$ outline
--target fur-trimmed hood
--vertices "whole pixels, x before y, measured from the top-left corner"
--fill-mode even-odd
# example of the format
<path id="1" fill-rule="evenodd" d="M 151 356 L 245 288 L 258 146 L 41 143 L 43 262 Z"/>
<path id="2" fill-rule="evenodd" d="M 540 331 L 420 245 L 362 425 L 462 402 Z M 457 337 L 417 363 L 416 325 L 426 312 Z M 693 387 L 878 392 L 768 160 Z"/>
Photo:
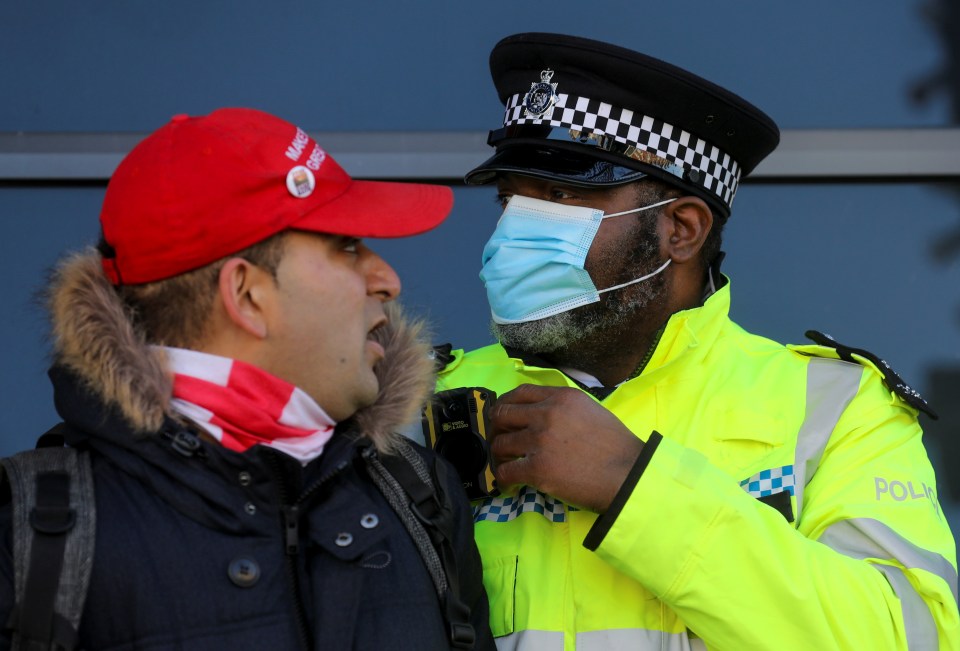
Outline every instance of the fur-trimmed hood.
<path id="1" fill-rule="evenodd" d="M 135 433 L 146 435 L 158 431 L 166 418 L 178 418 L 170 408 L 172 377 L 166 369 L 162 350 L 151 347 L 134 327 L 123 305 L 102 270 L 99 253 L 90 249 L 64 259 L 55 270 L 49 289 L 48 303 L 52 324 L 54 363 L 66 368 L 82 381 L 85 388 L 121 414 Z M 385 350 L 385 357 L 375 368 L 380 384 L 380 392 L 376 403 L 354 415 L 358 430 L 382 452 L 390 452 L 399 433 L 419 417 L 421 407 L 432 391 L 435 379 L 434 364 L 429 355 L 430 348 L 423 338 L 423 324 L 418 321 L 408 321 L 395 303 L 387 303 L 386 308 L 389 324 L 374 333 Z"/>

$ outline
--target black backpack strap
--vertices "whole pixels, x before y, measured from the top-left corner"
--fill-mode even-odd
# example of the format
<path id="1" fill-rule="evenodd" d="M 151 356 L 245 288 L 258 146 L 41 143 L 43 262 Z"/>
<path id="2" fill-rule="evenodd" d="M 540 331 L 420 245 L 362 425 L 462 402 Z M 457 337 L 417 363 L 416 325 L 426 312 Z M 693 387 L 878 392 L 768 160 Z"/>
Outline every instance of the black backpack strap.
<path id="1" fill-rule="evenodd" d="M 12 503 L 14 576 L 16 604 L 6 625 L 12 632 L 13 649 L 46 650 L 72 649 L 76 647 L 77 633 L 91 574 L 95 536 L 95 508 L 92 473 L 88 453 L 69 448 L 48 447 L 19 453 L 1 460 Z"/>
<path id="2" fill-rule="evenodd" d="M 66 437 L 71 428 L 65 423 L 62 422 L 55 425 L 37 439 L 35 446 L 36 449 L 47 448 L 63 448 L 66 444 Z"/>
<path id="3" fill-rule="evenodd" d="M 430 471 L 424 459 L 404 439 L 398 443 L 397 454 L 380 456 L 370 447 L 364 453 L 371 476 L 401 519 L 417 546 L 432 578 L 442 605 L 452 649 L 473 649 L 476 635 L 470 620 L 470 610 L 460 597 L 459 575 L 453 543 L 454 505 L 444 489 L 447 484 L 446 469 L 442 463 L 434 463 L 435 477 Z"/>

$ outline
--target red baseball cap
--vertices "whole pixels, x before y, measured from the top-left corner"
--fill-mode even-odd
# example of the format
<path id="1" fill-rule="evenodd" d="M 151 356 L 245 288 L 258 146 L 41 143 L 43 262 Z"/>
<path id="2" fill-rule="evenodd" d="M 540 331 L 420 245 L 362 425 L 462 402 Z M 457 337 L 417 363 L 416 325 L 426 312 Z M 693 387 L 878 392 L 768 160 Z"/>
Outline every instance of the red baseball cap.
<path id="1" fill-rule="evenodd" d="M 202 117 L 179 115 L 138 144 L 121 162 L 109 181 L 100 218 L 104 241 L 101 247 L 104 271 L 113 284 L 139 284 L 165 279 L 206 265 L 288 229 L 358 237 L 399 237 L 417 234 L 435 227 L 449 214 L 453 203 L 452 191 L 446 186 L 353 180 L 305 131 L 275 116 L 253 109 L 224 108 Z"/>

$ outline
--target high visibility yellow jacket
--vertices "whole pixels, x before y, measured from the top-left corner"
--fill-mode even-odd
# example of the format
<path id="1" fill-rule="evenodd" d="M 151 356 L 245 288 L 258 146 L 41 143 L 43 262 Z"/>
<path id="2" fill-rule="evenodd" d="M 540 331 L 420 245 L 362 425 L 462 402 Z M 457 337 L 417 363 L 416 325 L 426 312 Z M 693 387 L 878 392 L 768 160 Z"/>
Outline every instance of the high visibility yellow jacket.
<path id="1" fill-rule="evenodd" d="M 955 542 L 938 502 L 934 474 L 923 446 L 917 411 L 884 385 L 879 367 L 862 358 L 842 362 L 833 348 L 816 346 L 786 347 L 745 331 L 728 318 L 730 283 L 699 307 L 673 314 L 647 366 L 639 376 L 622 384 L 601 402 L 646 443 L 640 459 L 608 511 L 601 516 L 569 506 L 529 487 L 475 503 L 475 534 L 482 555 L 493 629 L 500 649 L 549 651 L 684 650 L 905 650 L 960 649 Z M 439 378 L 438 389 L 483 385 L 500 395 L 524 383 L 552 386 L 577 386 L 556 369 L 530 366 L 494 345 L 465 354 L 459 350 Z"/>

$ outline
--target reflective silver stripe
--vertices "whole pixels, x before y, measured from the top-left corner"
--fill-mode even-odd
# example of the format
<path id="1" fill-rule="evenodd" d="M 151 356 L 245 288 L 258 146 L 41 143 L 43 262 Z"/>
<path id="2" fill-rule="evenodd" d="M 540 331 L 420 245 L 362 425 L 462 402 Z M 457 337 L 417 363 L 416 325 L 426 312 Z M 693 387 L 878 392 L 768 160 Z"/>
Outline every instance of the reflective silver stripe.
<path id="1" fill-rule="evenodd" d="M 841 415 L 858 391 L 863 368 L 858 364 L 831 359 L 814 358 L 809 361 L 807 371 L 806 412 L 798 433 L 794 468 L 796 507 L 795 521 L 799 523 L 802 513 L 802 504 L 805 485 L 811 480 L 818 467 L 828 441 Z"/>
<path id="2" fill-rule="evenodd" d="M 864 518 L 856 518 L 837 522 L 830 526 L 819 538 L 820 542 L 845 555 L 858 559 L 871 558 L 890 559 L 895 560 L 908 569 L 922 569 L 944 579 L 950 588 L 956 603 L 958 596 L 958 574 L 948 560 L 942 556 L 919 547 L 905 539 L 884 523 L 874 519 Z"/>
<path id="3" fill-rule="evenodd" d="M 576 637 L 576 651 L 684 651 L 705 650 L 706 648 L 702 641 L 689 639 L 687 632 L 672 634 L 660 631 L 641 629 L 609 629 L 611 630 L 592 631 L 578 633 Z"/>
<path id="4" fill-rule="evenodd" d="M 496 646 L 498 651 L 564 651 L 564 632 L 554 631 L 526 630 L 517 632 L 495 639 Z"/>
<path id="5" fill-rule="evenodd" d="M 860 560 L 867 558 L 889 559 L 895 560 L 908 569 L 921 569 L 943 578 L 950 588 L 956 604 L 958 597 L 958 573 L 946 558 L 940 555 L 918 547 L 898 534 L 885 524 L 874 519 L 861 518 L 841 521 L 833 524 L 820 536 L 819 541 L 842 554 Z M 937 629 L 929 608 L 899 568 L 882 565 L 872 566 L 885 575 L 900 600 L 910 649 L 935 649 L 937 645 Z"/>
<path id="6" fill-rule="evenodd" d="M 937 628 L 930 609 L 913 588 L 903 571 L 897 567 L 882 565 L 874 565 L 875 568 L 885 575 L 901 602 L 902 613 L 907 641 L 907 648 L 912 651 L 937 651 L 939 645 Z"/>
<path id="7" fill-rule="evenodd" d="M 699 639 L 690 640 L 686 632 L 675 634 L 670 634 L 660 631 L 640 629 L 615 629 L 583 632 L 576 634 L 576 650 L 581 651 L 706 651 L 706 645 Z M 563 632 L 532 630 L 525 630 L 495 639 L 498 651 L 564 651 L 564 637 Z"/>

